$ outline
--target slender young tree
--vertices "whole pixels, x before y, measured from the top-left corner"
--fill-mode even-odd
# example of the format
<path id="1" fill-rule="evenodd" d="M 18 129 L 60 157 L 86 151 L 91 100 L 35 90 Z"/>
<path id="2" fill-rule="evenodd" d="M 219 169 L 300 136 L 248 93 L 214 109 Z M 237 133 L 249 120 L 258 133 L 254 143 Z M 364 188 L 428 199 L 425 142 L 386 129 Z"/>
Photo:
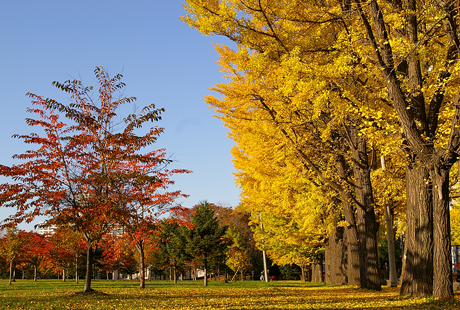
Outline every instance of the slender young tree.
<path id="1" fill-rule="evenodd" d="M 21 231 L 14 227 L 8 227 L 6 234 L 0 241 L 0 252 L 1 256 L 5 257 L 9 265 L 9 285 L 11 285 L 14 280 L 13 273 L 14 275 L 14 261 L 21 251 L 26 241 L 25 236 L 25 232 Z"/>
<path id="2" fill-rule="evenodd" d="M 163 149 L 147 153 L 142 160 L 121 165 L 118 169 L 130 178 L 120 178 L 118 186 L 118 201 L 122 212 L 119 218 L 119 222 L 121 226 L 134 245 L 138 253 L 139 263 L 140 285 L 141 289 L 145 288 L 145 258 L 146 244 L 155 227 L 155 224 L 163 213 L 174 207 L 175 198 L 187 196 L 178 191 L 167 191 L 168 186 L 175 183 L 169 178 L 176 173 L 190 173 L 191 171 L 183 169 L 177 169 L 169 170 L 165 168 L 169 161 L 165 159 L 165 151 Z"/>

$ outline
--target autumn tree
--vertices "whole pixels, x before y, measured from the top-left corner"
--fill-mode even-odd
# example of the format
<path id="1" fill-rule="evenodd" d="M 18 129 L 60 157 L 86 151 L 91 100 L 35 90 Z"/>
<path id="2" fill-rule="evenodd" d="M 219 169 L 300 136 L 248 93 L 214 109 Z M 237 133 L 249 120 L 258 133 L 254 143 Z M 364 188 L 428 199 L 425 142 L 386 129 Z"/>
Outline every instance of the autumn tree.
<path id="1" fill-rule="evenodd" d="M 297 2 L 267 4 L 256 1 L 227 3 L 223 1 L 214 1 L 205 5 L 200 1 L 188 1 L 188 14 L 184 20 L 204 33 L 225 35 L 238 44 L 238 51 L 234 52 L 229 47 L 218 47 L 221 57 L 222 70 L 232 79 L 230 83 L 219 85 L 215 89 L 223 95 L 223 99 L 208 98 L 207 102 L 215 108 L 227 125 L 236 132 L 231 136 L 239 139 L 241 123 L 258 124 L 252 130 L 269 127 L 275 130 L 279 145 L 289 149 L 300 166 L 305 166 L 303 173 L 306 179 L 324 188 L 324 192 L 335 190 L 343 205 L 343 214 L 348 222 L 347 232 L 351 250 L 350 265 L 354 273 L 350 278 L 352 284 L 360 283 L 362 287 L 380 290 L 380 279 L 378 268 L 377 241 L 374 202 L 368 155 L 370 148 L 361 127 L 363 123 L 358 116 L 362 114 L 363 103 L 382 100 L 381 92 L 372 93 L 370 98 L 357 98 L 370 93 L 357 92 L 355 88 L 347 87 L 347 97 L 340 90 L 339 83 L 353 86 L 356 82 L 350 70 L 343 73 L 348 76 L 337 76 L 332 67 L 325 66 L 334 62 L 335 55 L 328 50 L 336 43 L 337 26 L 331 21 L 327 23 L 299 23 L 298 18 L 309 20 L 308 14 L 319 18 L 322 14 L 322 7 L 310 7 L 297 11 Z M 314 54 L 317 42 L 320 55 Z M 349 170 L 346 163 L 352 163 Z M 249 158 L 254 153 L 246 153 Z"/>
<path id="2" fill-rule="evenodd" d="M 121 273 L 132 274 L 137 268 L 137 263 L 135 257 L 135 249 L 133 249 L 131 240 L 124 235 L 116 232 L 117 231 L 112 231 L 111 233 L 107 234 L 102 238 L 101 243 L 102 257 L 100 262 L 102 269 L 108 272 L 113 272 L 117 271 Z"/>
<path id="3" fill-rule="evenodd" d="M 241 272 L 241 280 L 244 280 L 244 276 L 245 272 L 251 267 L 251 258 L 249 253 L 247 244 L 244 243 L 242 235 L 234 228 L 229 228 L 226 233 L 228 238 L 231 240 L 229 245 L 227 249 L 227 256 L 226 263 L 234 272 L 234 276 L 232 280 L 235 280 L 236 276 Z"/>
<path id="4" fill-rule="evenodd" d="M 16 258 L 22 250 L 23 246 L 26 241 L 25 239 L 24 232 L 14 227 L 8 227 L 5 235 L 0 241 L 0 252 L 1 256 L 5 257 L 5 258 L 9 265 L 9 286 L 14 280 L 13 276 L 14 270 L 14 262 Z"/>
<path id="5" fill-rule="evenodd" d="M 141 157 L 136 161 L 133 160 L 127 164 L 120 165 L 119 170 L 125 177 L 120 178 L 117 185 L 117 199 L 120 205 L 121 213 L 118 219 L 120 226 L 124 232 L 131 240 L 138 252 L 139 261 L 140 283 L 140 288 L 145 288 L 145 247 L 149 237 L 154 229 L 159 217 L 170 209 L 177 206 L 174 205 L 175 199 L 187 196 L 178 191 L 167 191 L 167 187 L 175 183 L 169 178 L 177 173 L 190 173 L 191 171 L 183 169 L 177 169 L 169 170 L 165 168 L 170 161 L 165 158 L 165 150 L 152 151 L 142 156 L 142 157 L 134 152 L 139 150 L 133 146 L 132 151 L 132 155 Z M 140 148 L 144 146 L 143 142 L 138 146 Z M 152 142 L 157 138 L 152 136 Z"/>
<path id="6" fill-rule="evenodd" d="M 48 241 L 45 235 L 40 234 L 36 232 L 31 231 L 28 232 L 27 241 L 24 245 L 23 250 L 23 258 L 26 262 L 29 267 L 33 267 L 33 278 L 35 282 L 38 276 L 37 273 L 45 257 L 47 248 L 48 248 L 47 243 Z"/>
<path id="7" fill-rule="evenodd" d="M 79 80 L 69 80 L 63 83 L 53 82 L 53 85 L 70 96 L 71 103 L 66 104 L 29 93 L 34 107 L 27 110 L 37 118 L 27 118 L 27 124 L 40 129 L 39 133 L 14 136 L 38 147 L 14 157 L 24 162 L 17 165 L 0 167 L 0 175 L 14 179 L 15 183 L 5 183 L 0 186 L 0 202 L 2 206 L 18 208 L 16 214 L 6 219 L 6 222 L 32 221 L 36 215 L 44 215 L 50 217 L 49 224 L 60 225 L 69 225 L 83 235 L 87 245 L 86 272 L 84 292 L 91 291 L 93 255 L 98 243 L 103 235 L 110 231 L 125 212 L 125 204 L 120 204 L 119 193 L 131 179 L 139 180 L 140 175 L 127 167 L 144 161 L 148 163 L 159 160 L 149 153 L 142 153 L 142 149 L 155 141 L 162 128 L 154 127 L 139 134 L 138 129 L 148 122 L 159 120 L 162 109 L 156 109 L 153 104 L 145 107 L 138 113 L 134 113 L 122 118 L 118 113 L 120 107 L 134 101 L 135 97 L 116 97 L 118 92 L 124 88 L 120 73 L 112 78 L 102 67 L 96 67 L 94 72 L 98 82 L 97 98 L 93 98 L 92 93 L 93 88 L 84 86 Z"/>
<path id="8" fill-rule="evenodd" d="M 251 228 L 252 225 L 251 220 L 251 214 L 249 210 L 247 210 L 243 204 L 239 204 L 237 207 L 230 207 L 216 206 L 216 218 L 218 221 L 220 226 L 228 226 L 227 236 L 230 230 L 234 231 L 232 235 L 238 239 L 237 242 L 238 246 L 234 250 L 239 253 L 245 252 L 239 258 L 245 258 L 241 261 L 244 261 L 245 271 L 249 271 L 251 269 L 254 271 L 259 269 L 263 264 L 262 257 L 262 252 L 257 247 L 254 238 L 254 234 Z M 232 245 L 232 241 L 230 240 L 229 248 L 227 250 L 227 261 L 229 257 L 229 250 Z M 228 262 L 226 266 L 230 266 Z M 231 239 L 230 235 L 228 239 Z"/>
<path id="9" fill-rule="evenodd" d="M 53 233 L 47 236 L 43 251 L 44 251 L 44 255 L 42 263 L 43 268 L 48 271 L 52 271 L 57 274 L 62 274 L 62 279 L 64 282 L 69 275 L 70 267 L 74 266 L 75 280 L 78 284 L 78 256 L 85 252 L 85 243 L 82 236 L 78 234 L 75 230 L 67 226 L 56 227 Z"/>
<path id="10" fill-rule="evenodd" d="M 297 1 L 213 1 L 205 3 L 191 0 L 187 9 L 190 14 L 185 17 L 186 21 L 206 34 L 216 33 L 226 36 L 270 62 L 281 63 L 288 59 L 291 68 L 303 66 L 309 67 L 300 75 L 287 73 L 285 87 L 279 90 L 285 95 L 293 89 L 302 94 L 308 88 L 313 96 L 303 96 L 303 105 L 332 105 L 336 110 L 351 114 L 355 108 L 361 117 L 353 117 L 355 125 L 362 126 L 361 133 L 380 126 L 390 140 L 393 132 L 386 127 L 393 124 L 391 120 L 395 115 L 404 135 L 398 146 L 406 153 L 407 205 L 407 246 L 403 271 L 401 292 L 419 296 L 433 295 L 442 298 L 452 298 L 450 255 L 449 198 L 449 173 L 458 156 L 459 147 L 458 74 L 458 12 L 455 2 L 444 2 L 434 5 L 419 1 L 344 1 L 334 1 L 320 4 Z M 268 106 L 276 118 L 285 111 Z M 344 102 L 350 102 L 350 109 L 343 106 Z M 357 186 L 361 181 L 355 176 Z"/>

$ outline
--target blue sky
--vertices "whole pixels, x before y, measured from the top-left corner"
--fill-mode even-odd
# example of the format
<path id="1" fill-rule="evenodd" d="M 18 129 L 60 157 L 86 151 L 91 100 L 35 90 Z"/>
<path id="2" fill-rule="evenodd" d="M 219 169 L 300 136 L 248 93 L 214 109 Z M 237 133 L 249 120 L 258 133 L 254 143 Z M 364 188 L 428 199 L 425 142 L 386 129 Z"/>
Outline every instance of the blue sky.
<path id="1" fill-rule="evenodd" d="M 66 96 L 51 85 L 52 81 L 64 81 L 70 78 L 81 79 L 85 85 L 96 85 L 93 71 L 96 66 L 104 66 L 111 74 L 122 73 L 126 84 L 125 96 L 137 96 L 136 106 L 142 107 L 151 103 L 167 109 L 158 125 L 165 128 L 165 132 L 152 149 L 166 148 L 167 152 L 175 161 L 170 168 L 184 168 L 193 170 L 193 174 L 175 177 L 176 187 L 191 196 L 179 202 L 188 208 L 205 199 L 221 205 L 236 206 L 239 200 L 239 189 L 235 186 L 230 151 L 234 143 L 226 135 L 226 129 L 220 120 L 212 117 L 213 111 L 207 108 L 202 97 L 213 93 L 207 88 L 224 81 L 216 63 L 218 55 L 211 43 L 231 43 L 223 37 L 205 37 L 178 19 L 185 13 L 182 6 L 184 2 L 178 0 L 120 1 L 116 0 L 64 1 L 0 1 L 0 61 L 1 65 L 0 82 L 0 144 L 0 163 L 6 165 L 15 163 L 11 156 L 25 151 L 28 147 L 19 140 L 10 137 L 14 134 L 30 133 L 32 129 L 25 124 L 26 108 L 30 106 L 30 99 L 24 95 L 29 92 L 63 101 L 67 100 Z M 0 208 L 0 218 L 4 218 L 12 210 Z"/>

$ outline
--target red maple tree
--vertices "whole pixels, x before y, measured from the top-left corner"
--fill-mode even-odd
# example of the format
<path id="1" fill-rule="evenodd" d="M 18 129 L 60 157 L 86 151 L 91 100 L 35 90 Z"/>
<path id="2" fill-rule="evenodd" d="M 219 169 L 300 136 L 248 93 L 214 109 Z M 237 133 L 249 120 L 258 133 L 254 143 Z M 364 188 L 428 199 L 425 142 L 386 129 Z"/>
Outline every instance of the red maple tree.
<path id="1" fill-rule="evenodd" d="M 71 102 L 67 104 L 33 94 L 28 94 L 32 99 L 33 108 L 27 109 L 36 117 L 26 119 L 28 125 L 40 128 L 40 133 L 14 136 L 29 144 L 36 145 L 36 148 L 14 157 L 23 161 L 21 164 L 10 166 L 0 165 L 0 175 L 11 178 L 13 182 L 0 185 L 0 206 L 16 207 L 16 213 L 5 220 L 4 225 L 23 221 L 30 222 L 38 215 L 46 215 L 50 218 L 48 225 L 69 225 L 84 236 L 86 243 L 86 274 L 83 292 L 92 291 L 91 286 L 93 258 L 94 251 L 103 235 L 127 221 L 133 214 L 135 206 L 152 204 L 155 199 L 153 190 L 157 190 L 159 183 L 163 184 L 158 173 L 149 173 L 152 167 L 160 167 L 170 161 L 154 152 L 143 152 L 144 148 L 154 143 L 164 128 L 152 127 L 145 132 L 139 130 L 145 123 L 160 120 L 163 109 L 156 109 L 154 104 L 145 107 L 138 113 L 133 113 L 121 119 L 117 113 L 120 106 L 135 101 L 136 97 L 125 97 L 115 98 L 118 92 L 125 86 L 119 74 L 112 77 L 101 67 L 96 67 L 95 74 L 99 85 L 96 100 L 92 95 L 94 88 L 83 86 L 80 80 L 69 80 L 63 83 L 53 82 L 54 86 L 70 95 Z M 141 185 L 140 189 L 134 189 L 135 185 Z"/>

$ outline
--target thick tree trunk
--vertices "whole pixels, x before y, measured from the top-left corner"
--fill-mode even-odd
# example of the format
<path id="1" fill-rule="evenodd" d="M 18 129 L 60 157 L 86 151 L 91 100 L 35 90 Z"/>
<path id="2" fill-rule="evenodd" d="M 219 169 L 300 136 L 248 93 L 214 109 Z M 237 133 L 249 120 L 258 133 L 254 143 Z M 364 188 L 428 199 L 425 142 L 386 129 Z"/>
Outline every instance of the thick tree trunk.
<path id="1" fill-rule="evenodd" d="M 207 286 L 208 285 L 207 272 L 207 263 L 205 260 L 204 265 L 204 286 Z"/>
<path id="2" fill-rule="evenodd" d="M 451 253 L 450 224 L 449 197 L 449 177 L 450 167 L 435 167 L 431 172 L 431 177 L 433 184 L 433 224 L 434 262 L 433 297 L 451 299 L 454 297 L 453 293 Z"/>
<path id="3" fill-rule="evenodd" d="M 65 282 L 66 281 L 66 277 L 65 268 L 63 268 L 62 271 L 62 282 Z"/>
<path id="4" fill-rule="evenodd" d="M 85 281 L 84 286 L 83 293 L 85 293 L 93 291 L 91 287 L 91 283 L 93 275 L 93 250 L 92 245 L 90 240 L 87 240 L 87 253 L 86 266 Z"/>
<path id="5" fill-rule="evenodd" d="M 326 284 L 335 285 L 343 285 L 347 284 L 347 272 L 346 268 L 347 264 L 347 260 L 346 256 L 347 252 L 344 240 L 344 227 L 338 227 L 334 229 L 329 237 L 328 243 L 325 248 L 325 266 L 326 270 L 325 279 Z M 303 267 L 302 269 L 302 275 L 303 273 Z"/>
<path id="6" fill-rule="evenodd" d="M 351 200 L 350 194 L 345 190 L 341 192 L 341 196 L 343 207 L 343 214 L 345 219 L 348 223 L 348 227 L 345 227 L 344 235 L 344 239 L 346 239 L 347 259 L 347 284 L 359 286 L 360 284 L 360 266 L 359 255 L 358 234 L 354 209 L 350 202 Z M 348 178 L 347 173 L 347 169 L 344 158 L 341 154 L 336 157 L 337 168 L 340 178 L 344 179 L 344 180 Z"/>
<path id="7" fill-rule="evenodd" d="M 307 265 L 306 276 L 308 282 L 312 282 L 312 267 L 311 263 L 308 267 Z"/>
<path id="8" fill-rule="evenodd" d="M 360 265 L 361 287 L 373 290 L 381 290 L 381 279 L 379 270 L 378 245 L 377 237 L 378 227 L 375 216 L 374 207 L 374 203 L 368 158 L 366 142 L 363 136 L 361 136 L 356 128 L 352 128 L 351 135 L 353 140 L 352 155 L 354 160 L 353 169 L 356 185 L 356 199 L 360 205 L 357 210 L 358 233 L 359 239 Z"/>
<path id="9" fill-rule="evenodd" d="M 317 260 L 312 266 L 312 282 L 317 282 L 315 283 L 323 282 L 323 266 L 321 260 Z"/>
<path id="10" fill-rule="evenodd" d="M 429 181 L 429 169 L 422 164 L 416 165 L 414 164 L 407 167 L 406 171 L 407 211 L 406 219 L 407 223 L 406 232 L 406 240 L 400 291 L 402 295 L 411 295 L 415 297 L 427 297 L 432 295 L 433 289 L 433 211 L 431 185 Z"/>

